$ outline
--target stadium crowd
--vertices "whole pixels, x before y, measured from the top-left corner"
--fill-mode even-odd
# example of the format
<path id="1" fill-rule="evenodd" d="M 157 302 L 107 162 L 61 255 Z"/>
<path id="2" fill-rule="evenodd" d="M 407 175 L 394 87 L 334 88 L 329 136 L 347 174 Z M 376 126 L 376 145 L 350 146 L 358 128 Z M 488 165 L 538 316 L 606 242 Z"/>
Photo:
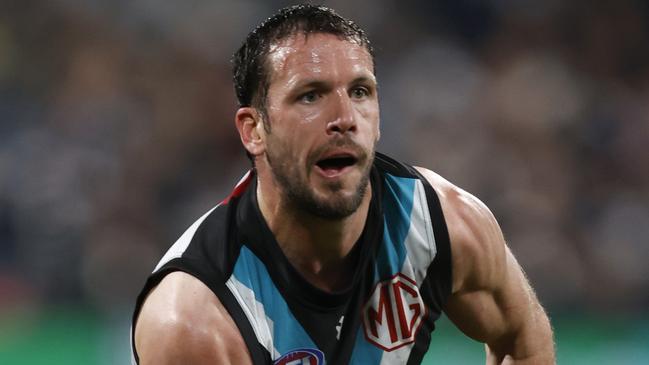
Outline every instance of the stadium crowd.
<path id="1" fill-rule="evenodd" d="M 376 49 L 382 113 L 382 139 L 378 149 L 406 161 L 431 168 L 481 198 L 495 213 L 509 242 L 550 314 L 583 311 L 601 313 L 612 311 L 643 312 L 649 307 L 649 124 L 649 4 L 631 0 L 585 1 L 413 1 L 405 6 L 396 1 L 325 2 L 367 29 Z M 147 273 L 165 250 L 194 219 L 221 200 L 249 166 L 233 124 L 235 105 L 229 58 L 250 27 L 286 1 L 124 1 L 26 0 L 0 2 L 0 311 L 11 307 L 61 304 L 90 305 L 102 311 L 128 313 Z"/>

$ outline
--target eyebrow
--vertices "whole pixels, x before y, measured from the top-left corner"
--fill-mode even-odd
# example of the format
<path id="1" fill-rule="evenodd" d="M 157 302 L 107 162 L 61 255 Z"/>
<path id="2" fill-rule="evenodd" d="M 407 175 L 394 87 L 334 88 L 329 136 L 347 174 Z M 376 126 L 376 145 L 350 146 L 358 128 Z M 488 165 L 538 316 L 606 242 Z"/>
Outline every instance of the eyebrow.
<path id="1" fill-rule="evenodd" d="M 332 88 L 329 82 L 316 79 L 306 79 L 296 84 L 293 88 L 295 90 L 299 90 L 307 88 L 324 89 Z M 370 84 L 374 87 L 378 86 L 375 78 L 371 77 L 363 76 L 359 76 L 351 81 L 349 84 L 351 85 L 364 84 Z"/>
<path id="2" fill-rule="evenodd" d="M 353 84 L 366 84 L 368 83 L 375 87 L 377 86 L 377 82 L 375 78 L 373 77 L 361 76 L 356 78 L 350 83 Z"/>
<path id="3" fill-rule="evenodd" d="M 331 88 L 330 83 L 329 83 L 325 81 L 314 79 L 308 79 L 301 82 L 297 83 L 293 89 L 296 90 L 308 88 L 322 89 Z"/>

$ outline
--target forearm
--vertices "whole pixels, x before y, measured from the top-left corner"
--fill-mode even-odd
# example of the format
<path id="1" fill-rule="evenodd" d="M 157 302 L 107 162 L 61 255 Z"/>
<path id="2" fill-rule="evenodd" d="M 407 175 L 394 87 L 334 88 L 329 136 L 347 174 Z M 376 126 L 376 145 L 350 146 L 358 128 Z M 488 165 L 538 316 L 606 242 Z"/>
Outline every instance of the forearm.
<path id="1" fill-rule="evenodd" d="M 486 344 L 486 365 L 552 365 L 556 364 L 554 340 L 551 326 L 549 320 L 539 305 L 540 310 L 532 321 L 530 321 L 516 333 L 494 342 Z"/>
<path id="2" fill-rule="evenodd" d="M 489 350 L 487 350 L 487 358 L 486 365 L 535 365 L 556 364 L 555 357 L 548 354 L 540 354 L 535 356 L 524 358 L 515 359 L 508 355 L 503 358 L 501 358 L 489 353 Z"/>

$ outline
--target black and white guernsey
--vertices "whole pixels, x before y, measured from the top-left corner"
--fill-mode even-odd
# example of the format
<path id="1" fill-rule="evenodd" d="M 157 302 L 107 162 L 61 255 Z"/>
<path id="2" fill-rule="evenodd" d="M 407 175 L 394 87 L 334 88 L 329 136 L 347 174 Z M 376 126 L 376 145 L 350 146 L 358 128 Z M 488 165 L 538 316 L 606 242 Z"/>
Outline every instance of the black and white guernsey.
<path id="1" fill-rule="evenodd" d="M 371 173 L 372 195 L 367 221 L 360 238 L 352 252 L 357 263 L 355 272 L 345 291 L 334 293 L 325 292 L 313 286 L 300 275 L 283 254 L 260 212 L 256 198 L 256 179 L 252 171 L 247 174 L 228 198 L 197 220 L 168 251 L 155 268 L 138 297 L 133 320 L 133 328 L 146 295 L 169 273 L 175 271 L 187 272 L 205 283 L 221 301 L 237 325 L 255 364 L 365 365 L 374 364 L 419 364 L 429 346 L 434 325 L 451 290 L 451 254 L 447 229 L 437 194 L 428 182 L 414 168 L 377 153 Z M 138 364 L 138 356 L 132 339 L 133 364 Z"/>

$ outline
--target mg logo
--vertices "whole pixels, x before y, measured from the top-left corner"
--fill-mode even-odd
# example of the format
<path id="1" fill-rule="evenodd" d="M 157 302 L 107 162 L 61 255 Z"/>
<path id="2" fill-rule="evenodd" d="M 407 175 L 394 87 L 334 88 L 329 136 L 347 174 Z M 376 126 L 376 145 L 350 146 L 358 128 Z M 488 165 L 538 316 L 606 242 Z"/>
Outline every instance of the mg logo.
<path id="1" fill-rule="evenodd" d="M 363 323 L 365 335 L 367 340 L 385 351 L 392 351 L 413 342 L 420 326 L 425 312 L 424 304 L 415 281 L 402 274 L 398 273 L 390 279 L 377 284 L 372 295 L 363 310 Z"/>

